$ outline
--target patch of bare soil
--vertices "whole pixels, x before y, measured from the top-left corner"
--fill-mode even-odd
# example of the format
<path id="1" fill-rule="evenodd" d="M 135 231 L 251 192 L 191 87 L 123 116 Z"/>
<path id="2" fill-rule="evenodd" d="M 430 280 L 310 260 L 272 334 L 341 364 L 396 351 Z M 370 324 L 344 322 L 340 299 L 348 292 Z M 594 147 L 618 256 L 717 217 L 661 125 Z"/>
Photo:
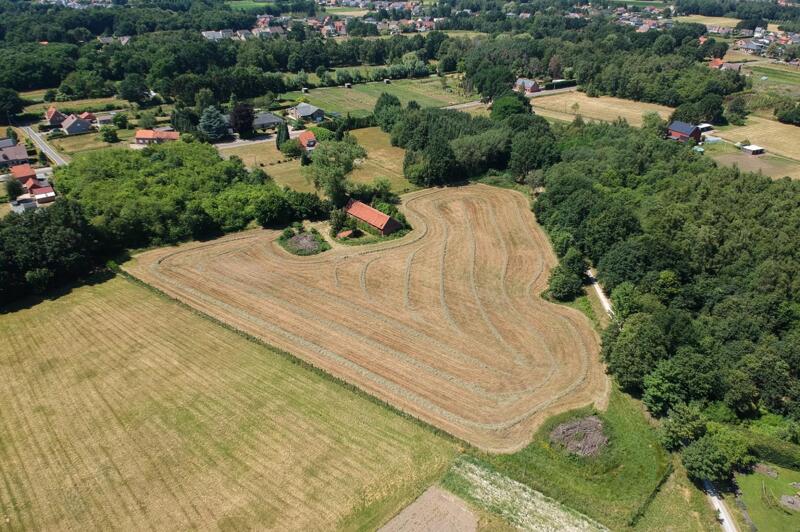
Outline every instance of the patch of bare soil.
<path id="1" fill-rule="evenodd" d="M 475 514 L 462 499 L 433 485 L 421 496 L 380 529 L 381 532 L 469 532 L 477 530 L 478 519 Z"/>
<path id="2" fill-rule="evenodd" d="M 786 508 L 790 510 L 796 511 L 800 511 L 800 497 L 796 496 L 782 495 L 780 501 L 781 505 Z"/>
<path id="3" fill-rule="evenodd" d="M 314 235 L 310 233 L 301 233 L 303 234 L 296 235 L 290 239 L 290 245 L 294 248 L 298 250 L 309 251 L 315 251 L 318 249 L 319 245 Z"/>
<path id="4" fill-rule="evenodd" d="M 570 453 L 582 456 L 595 456 L 606 446 L 608 439 L 604 434 L 602 421 L 596 416 L 590 416 L 586 418 L 574 420 L 560 424 L 550 433 L 550 439 L 552 443 L 563 445 Z"/>
<path id="5" fill-rule="evenodd" d="M 757 463 L 754 467 L 754 472 L 762 474 L 768 476 L 772 478 L 777 478 L 778 474 L 775 470 L 766 464 L 762 463 Z"/>

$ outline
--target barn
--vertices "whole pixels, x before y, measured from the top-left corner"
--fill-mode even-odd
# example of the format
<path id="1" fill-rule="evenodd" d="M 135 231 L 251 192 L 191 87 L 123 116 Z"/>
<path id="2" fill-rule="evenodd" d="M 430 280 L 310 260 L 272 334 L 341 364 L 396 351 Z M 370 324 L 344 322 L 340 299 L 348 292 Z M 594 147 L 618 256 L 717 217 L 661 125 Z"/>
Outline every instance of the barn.
<path id="1" fill-rule="evenodd" d="M 701 131 L 697 126 L 680 121 L 672 121 L 668 127 L 668 138 L 681 142 L 685 142 L 692 138 L 695 142 L 699 142 L 701 138 Z"/>
<path id="2" fill-rule="evenodd" d="M 362 202 L 356 200 L 350 199 L 345 208 L 345 212 L 350 216 L 372 228 L 382 235 L 388 235 L 402 228 L 402 225 L 396 220 L 390 216 Z"/>

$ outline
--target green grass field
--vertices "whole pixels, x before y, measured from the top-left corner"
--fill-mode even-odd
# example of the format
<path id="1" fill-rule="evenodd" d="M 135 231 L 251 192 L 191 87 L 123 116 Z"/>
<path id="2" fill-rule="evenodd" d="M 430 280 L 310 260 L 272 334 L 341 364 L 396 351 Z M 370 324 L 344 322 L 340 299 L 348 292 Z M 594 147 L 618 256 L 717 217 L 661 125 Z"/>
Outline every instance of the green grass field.
<path id="1" fill-rule="evenodd" d="M 520 451 L 510 455 L 491 455 L 484 453 L 474 453 L 477 458 L 491 465 L 495 470 L 575 509 L 613 529 L 625 528 L 635 513 L 644 505 L 667 471 L 671 459 L 659 444 L 655 430 L 649 426 L 639 403 L 614 388 L 607 411 L 599 414 L 605 425 L 605 431 L 609 438 L 609 445 L 595 458 L 581 458 L 568 454 L 550 443 L 549 435 L 555 426 L 565 421 L 593 413 L 589 407 L 556 416 L 547 421 L 534 436 L 532 443 Z"/>
<path id="2" fill-rule="evenodd" d="M 443 88 L 439 77 L 426 78 L 409 80 L 395 80 L 388 84 L 377 82 L 353 85 L 350 90 L 343 87 L 328 87 L 313 89 L 306 95 L 299 92 L 290 92 L 285 95 L 285 99 L 296 100 L 302 98 L 328 112 L 344 114 L 349 112 L 352 116 L 365 116 L 370 114 L 380 94 L 384 92 L 396 95 L 404 105 L 409 101 L 414 100 L 424 107 L 439 107 L 466 102 L 473 99 L 473 95 L 466 94 L 458 86 L 457 80 L 452 77 L 447 78 L 447 88 Z"/>
<path id="3" fill-rule="evenodd" d="M 658 1 L 644 0 L 610 0 L 614 3 L 632 6 L 647 7 L 667 7 L 669 4 L 665 2 Z"/>
<path id="4" fill-rule="evenodd" d="M 250 0 L 227 0 L 223 3 L 233 9 L 238 10 L 248 10 L 262 7 L 273 4 L 273 2 L 266 1 Z"/>
<path id="5" fill-rule="evenodd" d="M 183 529 L 266 530 L 376 529 L 445 473 L 456 452 L 454 444 L 370 399 L 126 279 L 116 278 L 74 288 L 62 296 L 0 315 L 0 435 L 0 515 L 4 530 L 178 530 Z"/>
<path id="6" fill-rule="evenodd" d="M 790 67 L 784 67 L 760 65 L 750 67 L 750 69 L 754 75 L 759 77 L 764 76 L 768 77 L 768 80 L 775 82 L 796 85 L 800 86 L 800 70 L 796 69 L 790 69 Z"/>
<path id="7" fill-rule="evenodd" d="M 130 108 L 130 102 L 113 97 L 97 98 L 59 102 L 42 102 L 33 104 L 24 108 L 24 113 L 44 113 L 51 105 L 55 105 L 59 110 L 66 114 L 71 113 L 78 113 L 86 111 L 102 111 L 110 109 L 126 109 Z"/>
<path id="8" fill-rule="evenodd" d="M 783 508 L 780 504 L 781 495 L 796 495 L 800 490 L 791 486 L 791 483 L 800 483 L 800 472 L 783 468 L 773 465 L 768 466 L 778 473 L 776 479 L 759 472 L 736 475 L 736 481 L 742 493 L 742 499 L 749 515 L 753 522 L 759 530 L 769 531 L 774 530 L 800 530 L 800 513 Z"/>
<path id="9" fill-rule="evenodd" d="M 98 132 L 94 132 L 81 135 L 71 136 L 55 139 L 49 141 L 59 152 L 69 155 L 73 155 L 80 152 L 89 151 L 113 147 L 125 147 L 133 138 L 135 134 L 135 130 L 126 129 L 122 129 L 117 132 L 121 142 L 110 144 L 102 141 Z"/>

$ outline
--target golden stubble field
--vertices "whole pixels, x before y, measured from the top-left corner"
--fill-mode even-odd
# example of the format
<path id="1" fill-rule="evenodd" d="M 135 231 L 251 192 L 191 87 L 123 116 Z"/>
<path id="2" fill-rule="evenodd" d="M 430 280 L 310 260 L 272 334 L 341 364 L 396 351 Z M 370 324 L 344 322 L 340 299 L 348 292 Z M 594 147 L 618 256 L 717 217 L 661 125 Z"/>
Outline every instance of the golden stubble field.
<path id="1" fill-rule="evenodd" d="M 452 442 L 362 396 L 131 281 L 119 278 L 73 289 L 69 294 L 0 316 L 0 530 L 323 530 L 337 527 L 374 529 L 413 500 L 447 468 L 456 450 Z"/>
<path id="2" fill-rule="evenodd" d="M 521 193 L 482 185 L 421 191 L 405 195 L 403 208 L 415 229 L 403 238 L 363 247 L 341 246 L 316 257 L 297 257 L 286 253 L 275 241 L 280 232 L 261 229 L 207 242 L 143 252 L 124 266 L 128 272 L 195 308 L 305 360 L 434 425 L 489 451 L 514 452 L 529 442 L 534 430 L 550 415 L 590 403 L 605 408 L 609 387 L 599 356 L 599 340 L 588 319 L 577 310 L 545 301 L 538 296 L 546 288 L 549 270 L 557 263 L 544 233 L 536 223 L 525 198 Z"/>

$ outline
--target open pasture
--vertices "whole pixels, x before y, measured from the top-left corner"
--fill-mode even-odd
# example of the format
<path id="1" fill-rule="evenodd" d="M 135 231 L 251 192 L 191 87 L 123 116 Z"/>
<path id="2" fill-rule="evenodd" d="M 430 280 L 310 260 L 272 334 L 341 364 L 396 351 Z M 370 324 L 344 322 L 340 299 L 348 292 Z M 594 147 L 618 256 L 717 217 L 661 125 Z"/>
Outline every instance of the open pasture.
<path id="1" fill-rule="evenodd" d="M 624 118 L 631 126 L 642 126 L 642 116 L 649 112 L 655 112 L 665 119 L 669 117 L 673 110 L 672 108 L 656 104 L 641 102 L 606 96 L 592 98 L 581 92 L 575 91 L 569 91 L 547 96 L 530 99 L 535 113 L 547 118 L 571 121 L 578 113 L 585 119 L 590 119 L 604 121 L 613 121 L 620 117 Z"/>
<path id="2" fill-rule="evenodd" d="M 553 414 L 591 402 L 604 409 L 609 384 L 599 359 L 598 338 L 588 319 L 577 310 L 545 301 L 538 296 L 546 288 L 549 271 L 557 260 L 521 193 L 482 185 L 419 191 L 405 196 L 403 208 L 414 229 L 405 237 L 355 249 L 343 246 L 314 257 L 292 257 L 277 244 L 278 230 L 255 230 L 204 243 L 195 243 L 144 252 L 125 265 L 125 270 L 199 310 L 289 352 L 434 425 L 487 450 L 500 452 L 518 450 L 529 441 L 536 427 Z"/>
<path id="3" fill-rule="evenodd" d="M 458 87 L 458 81 L 451 77 L 447 78 L 448 89 L 443 88 L 439 77 L 429 77 L 429 78 L 394 80 L 389 84 L 374 82 L 353 85 L 350 89 L 342 87 L 324 87 L 310 90 L 308 94 L 303 94 L 299 92 L 291 92 L 286 94 L 286 99 L 298 99 L 303 97 L 310 103 L 323 109 L 327 112 L 345 114 L 349 112 L 352 116 L 365 116 L 370 114 L 380 94 L 384 92 L 396 95 L 404 105 L 413 99 L 423 107 L 441 107 L 465 102 L 470 100 L 472 96 L 464 94 L 463 90 Z"/>
<path id="4" fill-rule="evenodd" d="M 720 137 L 735 143 L 747 140 L 752 143 L 763 146 L 767 149 L 767 153 L 772 153 L 800 161 L 800 127 L 789 124 L 784 124 L 775 120 L 750 115 L 744 126 L 731 126 L 719 129 L 716 134 Z"/>
<path id="5" fill-rule="evenodd" d="M 319 530 L 337 527 L 375 529 L 419 495 L 446 470 L 456 450 L 453 443 L 365 397 L 132 282 L 119 278 L 74 289 L 64 296 L 0 315 L 0 435 L 0 520 L 3 530 Z"/>
<path id="6" fill-rule="evenodd" d="M 391 145 L 389 135 L 376 126 L 352 131 L 351 133 L 367 151 L 367 158 L 360 162 L 347 178 L 355 182 L 370 182 L 379 177 L 388 179 L 392 185 L 392 190 L 399 194 L 411 191 L 417 188 L 404 177 L 403 170 L 403 163 L 405 150 Z"/>
<path id="7" fill-rule="evenodd" d="M 39 102 L 25 107 L 24 113 L 43 113 L 52 105 L 56 106 L 59 110 L 66 114 L 73 113 L 80 113 L 86 111 L 96 112 L 111 109 L 126 109 L 130 107 L 130 103 L 114 96 L 109 97 L 105 97 L 59 102 Z"/>
<path id="8" fill-rule="evenodd" d="M 112 144 L 107 143 L 102 140 L 99 132 L 95 131 L 86 134 L 69 136 L 47 141 L 51 144 L 62 154 L 71 155 L 82 152 L 108 148 L 126 148 L 135 135 L 135 131 L 130 129 L 119 129 L 117 132 L 120 142 Z"/>
<path id="9" fill-rule="evenodd" d="M 692 23 L 697 23 L 705 25 L 719 26 L 733 28 L 741 21 L 739 19 L 728 17 L 719 17 L 699 15 L 688 15 L 675 17 L 672 19 L 677 22 Z"/>

